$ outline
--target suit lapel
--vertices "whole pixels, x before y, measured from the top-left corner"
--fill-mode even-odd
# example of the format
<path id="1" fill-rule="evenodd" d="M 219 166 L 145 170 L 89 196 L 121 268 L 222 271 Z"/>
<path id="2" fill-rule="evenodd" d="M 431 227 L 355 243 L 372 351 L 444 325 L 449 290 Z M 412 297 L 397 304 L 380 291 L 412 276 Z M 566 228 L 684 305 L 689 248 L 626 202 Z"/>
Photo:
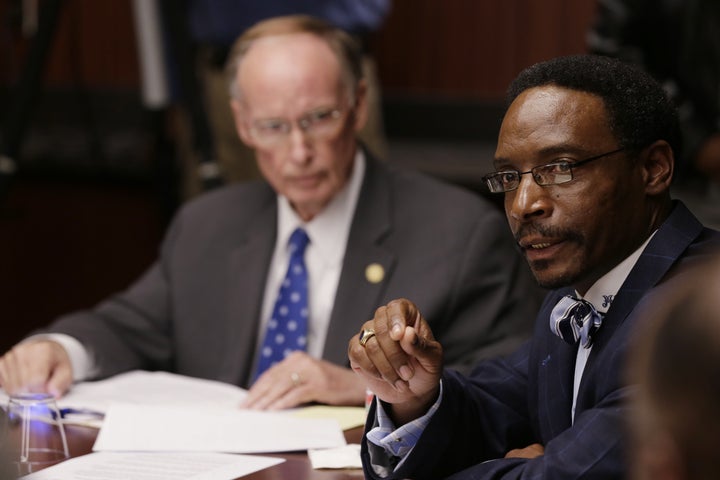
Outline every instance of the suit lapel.
<path id="1" fill-rule="evenodd" d="M 577 349 L 552 333 L 549 326 L 549 322 L 551 311 L 559 299 L 565 295 L 574 294 L 574 289 L 566 288 L 558 291 L 546 301 L 545 307 L 540 312 L 539 319 L 540 337 L 545 339 L 544 345 L 541 350 L 543 358 L 537 358 L 538 365 L 538 412 L 541 412 L 538 419 L 543 439 L 553 438 L 563 431 L 571 426 L 572 391 Z"/>
<path id="2" fill-rule="evenodd" d="M 586 378 L 593 378 L 592 371 L 598 358 L 603 352 L 613 335 L 646 293 L 663 279 L 681 255 L 703 230 L 703 226 L 687 209 L 683 204 L 678 202 L 669 217 L 661 226 L 641 255 L 620 289 L 604 319 L 602 327 L 597 333 L 593 345 L 593 349 L 588 359 L 578 395 L 578 410 L 580 406 L 580 400 L 585 390 Z"/>
<path id="3" fill-rule="evenodd" d="M 242 386 L 247 386 L 250 380 L 251 370 L 254 364 L 254 355 L 264 292 L 268 271 L 277 232 L 277 207 L 275 195 L 268 188 L 268 197 L 264 208 L 260 209 L 254 221 L 245 226 L 239 237 L 237 246 L 230 254 L 227 269 L 228 283 L 226 334 L 224 372 L 223 378 L 228 378 Z"/>
<path id="4" fill-rule="evenodd" d="M 383 245 L 383 240 L 392 229 L 391 213 L 391 186 L 388 176 L 376 162 L 368 156 L 366 171 L 351 228 L 325 344 L 323 359 L 342 365 L 347 365 L 347 342 L 360 328 L 363 322 L 370 319 L 382 300 L 385 289 L 392 275 L 396 260 L 396 254 Z M 368 275 L 369 266 L 375 273 L 384 272 L 379 276 Z"/>
<path id="5" fill-rule="evenodd" d="M 637 261 L 615 298 L 603 321 L 602 327 L 596 335 L 591 353 L 586 364 L 578 394 L 576 416 L 595 401 L 592 394 L 596 386 L 597 378 L 595 370 L 603 366 L 596 361 L 606 350 L 612 336 L 632 311 L 646 292 L 662 280 L 676 261 L 701 232 L 703 227 L 682 204 L 677 204 L 671 215 L 660 228 Z M 548 331 L 548 320 L 553 306 L 564 294 L 573 293 L 571 288 L 557 291 L 540 313 L 541 333 L 546 338 L 545 347 L 537 361 L 539 365 L 538 372 L 539 412 L 544 412 L 538 419 L 543 438 L 553 438 L 571 425 L 572 390 L 577 351 Z"/>

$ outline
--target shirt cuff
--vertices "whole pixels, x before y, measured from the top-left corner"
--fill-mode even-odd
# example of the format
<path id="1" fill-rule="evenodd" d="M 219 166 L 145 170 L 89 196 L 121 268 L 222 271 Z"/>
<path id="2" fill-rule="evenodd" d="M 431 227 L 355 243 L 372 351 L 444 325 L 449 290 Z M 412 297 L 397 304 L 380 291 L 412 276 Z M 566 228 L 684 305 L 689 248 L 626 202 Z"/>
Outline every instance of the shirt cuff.
<path id="1" fill-rule="evenodd" d="M 69 357 L 73 374 L 73 381 L 78 382 L 92 377 L 94 368 L 94 361 L 91 354 L 78 340 L 71 336 L 64 334 L 50 333 L 48 334 L 38 334 L 27 338 L 23 342 L 46 340 L 54 341 L 62 346 L 65 350 Z"/>
<path id="2" fill-rule="evenodd" d="M 443 392 L 442 380 L 441 380 L 438 398 L 425 415 L 414 420 L 398 428 L 397 429 L 383 407 L 382 402 L 378 401 L 376 411 L 377 426 L 371 429 L 367 434 L 367 439 L 374 444 L 383 448 L 388 455 L 399 457 L 402 461 L 411 451 L 417 443 L 421 435 L 429 423 L 432 417 L 441 403 Z"/>

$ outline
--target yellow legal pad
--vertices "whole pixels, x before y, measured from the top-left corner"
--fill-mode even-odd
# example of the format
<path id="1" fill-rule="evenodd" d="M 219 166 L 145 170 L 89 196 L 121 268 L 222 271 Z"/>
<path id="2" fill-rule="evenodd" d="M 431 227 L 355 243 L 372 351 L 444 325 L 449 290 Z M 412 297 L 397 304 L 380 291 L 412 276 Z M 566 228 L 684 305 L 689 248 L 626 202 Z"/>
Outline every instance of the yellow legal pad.
<path id="1" fill-rule="evenodd" d="M 333 406 L 317 405 L 297 409 L 292 415 L 297 417 L 304 418 L 320 419 L 329 418 L 336 419 L 343 431 L 358 427 L 364 426 L 366 418 L 366 411 L 364 407 L 347 407 Z"/>

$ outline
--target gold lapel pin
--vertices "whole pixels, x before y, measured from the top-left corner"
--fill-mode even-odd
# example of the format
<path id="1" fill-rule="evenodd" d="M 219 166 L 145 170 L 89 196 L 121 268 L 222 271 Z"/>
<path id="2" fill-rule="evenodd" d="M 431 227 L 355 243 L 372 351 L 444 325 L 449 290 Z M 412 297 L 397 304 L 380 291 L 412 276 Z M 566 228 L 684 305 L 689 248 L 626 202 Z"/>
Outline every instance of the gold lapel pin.
<path id="1" fill-rule="evenodd" d="M 377 284 L 383 280 L 385 273 L 383 266 L 377 263 L 372 263 L 367 266 L 365 270 L 365 274 L 367 281 L 373 284 Z"/>

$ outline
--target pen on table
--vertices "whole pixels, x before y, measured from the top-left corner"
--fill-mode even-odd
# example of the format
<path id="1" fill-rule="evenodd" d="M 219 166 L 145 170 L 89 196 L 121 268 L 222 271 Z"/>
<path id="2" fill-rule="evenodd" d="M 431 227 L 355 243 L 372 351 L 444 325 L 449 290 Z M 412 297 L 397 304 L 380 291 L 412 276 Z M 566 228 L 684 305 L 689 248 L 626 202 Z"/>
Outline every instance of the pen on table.
<path id="1" fill-rule="evenodd" d="M 63 419 L 70 415 L 81 415 L 92 416 L 100 418 L 104 417 L 104 412 L 99 411 L 85 408 L 60 408 L 60 414 Z"/>

